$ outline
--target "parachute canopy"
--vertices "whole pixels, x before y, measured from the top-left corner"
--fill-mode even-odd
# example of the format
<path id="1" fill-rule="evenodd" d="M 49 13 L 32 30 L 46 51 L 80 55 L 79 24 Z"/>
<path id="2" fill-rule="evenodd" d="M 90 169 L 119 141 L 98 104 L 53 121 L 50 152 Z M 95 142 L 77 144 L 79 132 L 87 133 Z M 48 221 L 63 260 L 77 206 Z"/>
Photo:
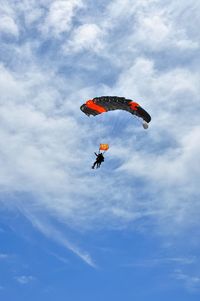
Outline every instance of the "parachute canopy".
<path id="1" fill-rule="evenodd" d="M 109 149 L 109 145 L 107 144 L 100 144 L 99 150 L 103 151 L 107 151 Z"/>
<path id="2" fill-rule="evenodd" d="M 88 101 L 80 107 L 81 111 L 87 115 L 88 116 L 92 115 L 94 116 L 113 110 L 124 110 L 143 119 L 144 121 L 148 123 L 151 121 L 151 117 L 148 112 L 145 111 L 138 103 L 134 102 L 130 99 L 127 99 L 123 97 L 113 96 L 103 96 L 99 97 L 96 97 Z"/>

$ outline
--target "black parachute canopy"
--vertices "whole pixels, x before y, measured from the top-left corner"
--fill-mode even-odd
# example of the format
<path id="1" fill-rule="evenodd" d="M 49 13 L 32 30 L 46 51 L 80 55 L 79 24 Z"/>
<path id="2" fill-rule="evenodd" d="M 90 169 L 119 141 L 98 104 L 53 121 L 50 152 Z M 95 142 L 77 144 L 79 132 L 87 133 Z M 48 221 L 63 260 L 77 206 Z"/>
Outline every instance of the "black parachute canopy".
<path id="1" fill-rule="evenodd" d="M 100 97 L 96 97 L 88 101 L 80 107 L 81 111 L 87 115 L 88 116 L 92 115 L 95 116 L 99 114 L 114 110 L 124 110 L 143 119 L 144 121 L 148 123 L 151 121 L 151 117 L 148 112 L 143 109 L 139 104 L 135 102 L 130 99 L 127 99 L 123 97 L 113 96 L 102 96 Z"/>

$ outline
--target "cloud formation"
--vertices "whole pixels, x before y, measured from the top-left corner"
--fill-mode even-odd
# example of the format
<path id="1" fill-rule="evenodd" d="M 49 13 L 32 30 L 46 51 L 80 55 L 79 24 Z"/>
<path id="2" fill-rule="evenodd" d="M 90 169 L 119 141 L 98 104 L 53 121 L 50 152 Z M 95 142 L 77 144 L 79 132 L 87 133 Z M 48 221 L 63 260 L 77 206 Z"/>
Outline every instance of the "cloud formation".
<path id="1" fill-rule="evenodd" d="M 116 1 L 110 4 L 102 0 L 98 16 L 88 13 L 90 1 L 84 3 L 78 0 L 70 1 L 21 1 L 14 7 L 14 1 L 5 1 L 0 26 L 2 47 L 1 51 L 0 80 L 1 97 L 0 102 L 0 154 L 1 172 L 0 177 L 1 201 L 6 207 L 19 209 L 32 223 L 32 214 L 38 220 L 41 213 L 60 222 L 63 227 L 70 227 L 78 231 L 99 229 L 122 228 L 134 223 L 142 223 L 144 218 L 157 225 L 157 233 L 164 235 L 172 231 L 177 233 L 199 224 L 199 207 L 198 196 L 200 192 L 198 182 L 199 176 L 200 129 L 198 116 L 200 87 L 198 51 L 199 51 L 199 32 L 193 24 L 193 17 L 199 25 L 197 10 L 199 6 L 195 1 L 176 3 L 167 0 L 164 5 L 159 0 L 144 1 Z M 80 113 L 79 107 L 85 100 L 104 94 L 121 95 L 136 100 L 152 114 L 152 122 L 149 130 L 145 133 L 136 121 L 127 117 L 127 124 L 122 120 L 124 128 L 123 137 L 111 130 L 111 125 L 98 119 L 88 119 Z M 92 155 L 99 142 L 99 137 L 110 142 L 111 148 L 103 168 L 97 173 L 91 173 L 90 168 L 93 159 Z M 49 237 L 51 231 L 57 239 L 91 266 L 95 266 L 94 261 L 88 253 L 74 246 L 56 229 L 49 231 L 49 224 L 38 227 L 34 225 Z M 14 38 L 8 40 L 7 34 Z"/>

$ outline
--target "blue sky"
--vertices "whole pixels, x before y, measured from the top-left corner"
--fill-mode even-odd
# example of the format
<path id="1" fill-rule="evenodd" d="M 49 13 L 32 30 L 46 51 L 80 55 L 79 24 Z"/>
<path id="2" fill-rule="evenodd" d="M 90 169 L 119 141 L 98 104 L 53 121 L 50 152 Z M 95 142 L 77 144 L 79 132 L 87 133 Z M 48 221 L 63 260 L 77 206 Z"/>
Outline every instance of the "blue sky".
<path id="1" fill-rule="evenodd" d="M 155 0 L 115 0 L 111 1 L 73 0 L 29 0 L 13 1 L 1 0 L 0 17 L 0 162 L 1 166 L 0 179 L 0 299 L 5 301 L 16 300 L 68 300 L 72 301 L 113 300 L 182 300 L 198 301 L 200 296 L 199 220 L 200 136 L 199 114 L 200 106 L 199 44 L 200 38 L 200 3 L 195 0 L 167 1 Z M 100 95 L 115 95 L 124 96 L 140 103 L 153 117 L 148 131 L 143 130 L 140 122 L 127 113 L 112 112 L 94 118 L 85 116 L 79 108 L 86 100 Z M 110 148 L 100 170 L 91 170 L 91 165 L 100 142 L 109 143 Z"/>

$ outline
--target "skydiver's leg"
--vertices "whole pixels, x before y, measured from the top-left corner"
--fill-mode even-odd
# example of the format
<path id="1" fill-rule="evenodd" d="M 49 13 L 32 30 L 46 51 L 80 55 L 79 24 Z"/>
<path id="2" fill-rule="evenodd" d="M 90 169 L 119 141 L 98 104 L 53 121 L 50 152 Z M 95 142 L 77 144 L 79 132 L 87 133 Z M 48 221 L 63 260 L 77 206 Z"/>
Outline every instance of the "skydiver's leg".
<path id="1" fill-rule="evenodd" d="M 101 162 L 97 162 L 97 168 L 99 168 L 101 164 Z"/>
<path id="2" fill-rule="evenodd" d="M 94 169 L 96 164 L 97 164 L 97 161 L 95 161 L 92 167 L 92 169 Z"/>

